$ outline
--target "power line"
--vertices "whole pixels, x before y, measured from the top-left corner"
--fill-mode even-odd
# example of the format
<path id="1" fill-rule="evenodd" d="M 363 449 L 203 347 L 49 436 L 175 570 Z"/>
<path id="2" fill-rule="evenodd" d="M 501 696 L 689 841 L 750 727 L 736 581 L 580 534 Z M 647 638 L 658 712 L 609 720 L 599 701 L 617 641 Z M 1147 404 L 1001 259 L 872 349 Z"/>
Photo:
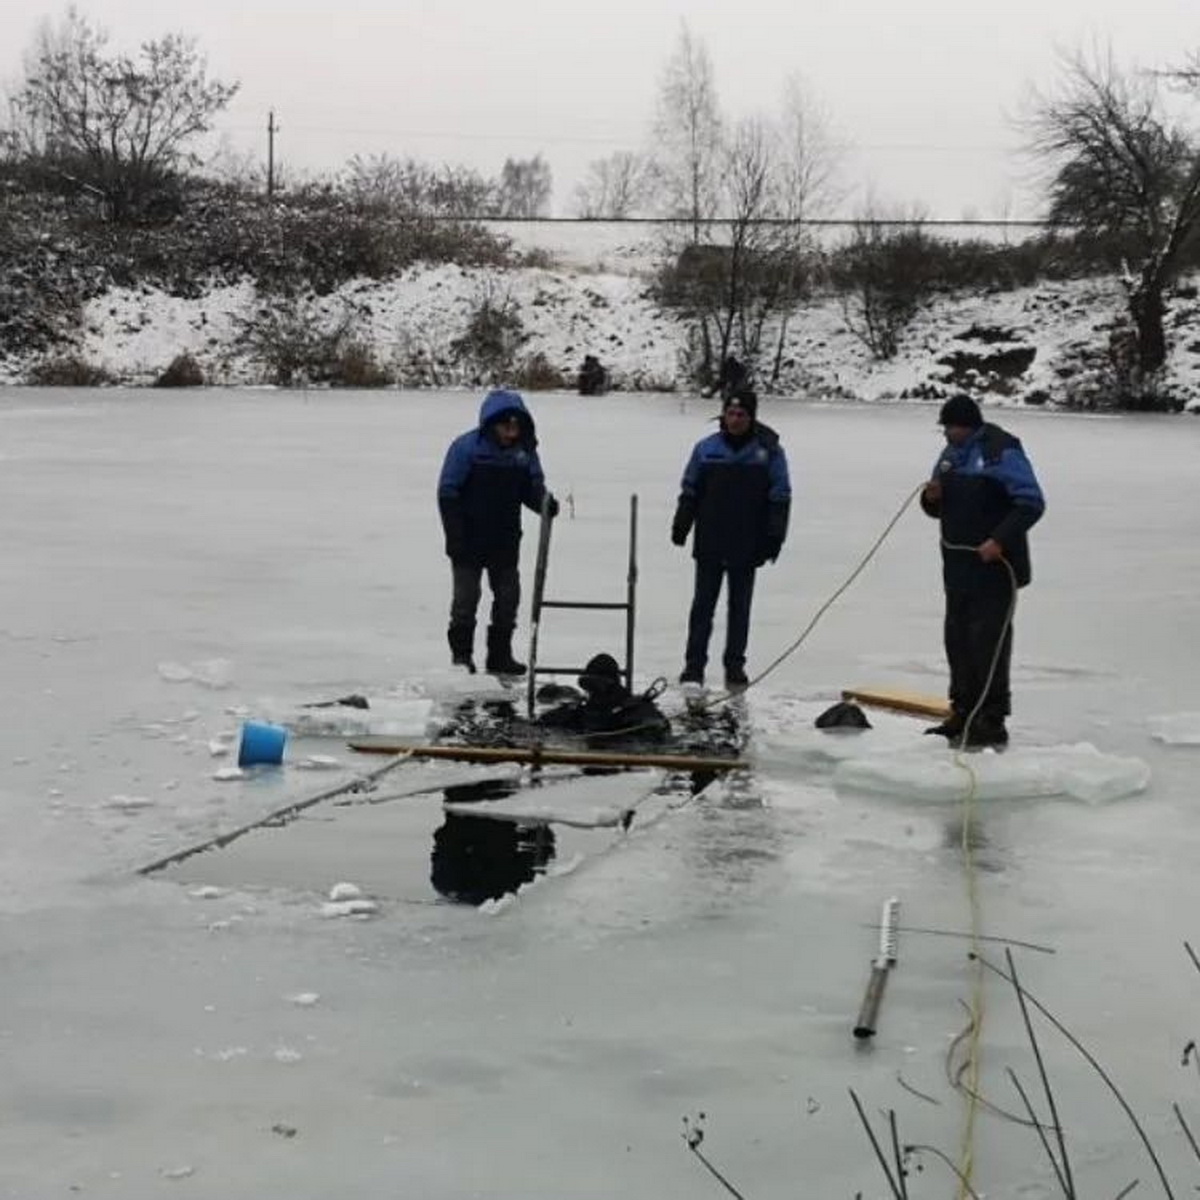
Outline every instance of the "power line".
<path id="1" fill-rule="evenodd" d="M 392 137 L 400 139 L 491 142 L 538 141 L 550 144 L 607 145 L 629 145 L 642 140 L 613 134 L 592 135 L 570 134 L 556 134 L 508 129 L 502 132 L 414 129 L 386 126 L 307 124 L 292 122 L 292 132 L 307 133 L 367 135 Z M 858 142 L 846 140 L 832 143 L 833 149 L 848 153 L 859 151 L 919 153 L 1014 153 L 1018 147 L 996 143 L 944 143 L 924 141 Z M 257 132 L 259 126 L 239 123 L 220 124 L 221 129 L 232 132 Z"/>

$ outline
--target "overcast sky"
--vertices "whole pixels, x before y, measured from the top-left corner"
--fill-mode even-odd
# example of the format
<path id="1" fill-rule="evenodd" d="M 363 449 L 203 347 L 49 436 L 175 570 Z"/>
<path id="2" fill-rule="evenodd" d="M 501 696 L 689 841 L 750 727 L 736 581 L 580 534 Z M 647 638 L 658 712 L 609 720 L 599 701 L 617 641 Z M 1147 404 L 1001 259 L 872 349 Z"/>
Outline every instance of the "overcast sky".
<path id="1" fill-rule="evenodd" d="M 241 91 L 219 124 L 235 147 L 265 157 L 267 112 L 275 108 L 277 162 L 305 170 L 333 170 L 352 155 L 380 153 L 466 163 L 493 175 L 507 156 L 545 155 L 555 174 L 555 213 L 568 212 L 571 190 L 593 157 L 646 146 L 659 78 L 685 20 L 712 57 L 723 112 L 733 117 L 778 111 L 785 78 L 797 72 L 820 99 L 849 147 L 842 169 L 851 193 L 842 208 L 851 215 L 868 188 L 887 205 L 922 207 L 930 217 L 1037 215 L 1032 165 L 1015 152 L 1021 135 L 1012 127 L 1029 87 L 1053 82 L 1057 50 L 1110 43 L 1119 61 L 1148 67 L 1176 61 L 1200 44 L 1200 0 L 857 0 L 399 0 L 79 0 L 79 11 L 108 29 L 116 46 L 175 31 L 196 35 L 208 55 L 212 75 L 241 81 Z M 1 0 L 0 5 L 0 73 L 11 84 L 39 22 L 66 9 L 29 0 Z"/>

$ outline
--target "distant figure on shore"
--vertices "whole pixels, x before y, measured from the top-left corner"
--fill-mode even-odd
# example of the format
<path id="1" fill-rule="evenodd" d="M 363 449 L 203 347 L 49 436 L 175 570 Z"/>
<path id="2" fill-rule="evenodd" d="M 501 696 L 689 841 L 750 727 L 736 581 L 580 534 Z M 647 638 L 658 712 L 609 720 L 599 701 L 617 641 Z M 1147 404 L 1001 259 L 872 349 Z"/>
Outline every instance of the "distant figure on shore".
<path id="1" fill-rule="evenodd" d="M 578 374 L 578 390 L 580 395 L 585 396 L 601 395 L 608 391 L 609 377 L 608 372 L 594 355 L 588 354 L 584 359 Z"/>
<path id="2" fill-rule="evenodd" d="M 750 373 L 746 365 L 739 360 L 733 355 L 729 354 L 723 359 L 715 390 L 723 402 L 727 400 L 736 393 L 748 386 Z"/>

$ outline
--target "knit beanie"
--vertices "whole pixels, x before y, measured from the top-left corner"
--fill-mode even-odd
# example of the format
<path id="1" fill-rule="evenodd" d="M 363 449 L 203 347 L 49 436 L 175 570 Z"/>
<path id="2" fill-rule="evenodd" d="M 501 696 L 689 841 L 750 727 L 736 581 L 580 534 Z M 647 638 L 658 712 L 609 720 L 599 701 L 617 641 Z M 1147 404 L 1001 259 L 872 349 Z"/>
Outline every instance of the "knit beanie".
<path id="1" fill-rule="evenodd" d="M 978 404 L 968 395 L 960 393 L 951 397 L 942 405 L 938 420 L 939 425 L 977 429 L 983 425 L 983 418 Z"/>
<path id="2" fill-rule="evenodd" d="M 750 387 L 743 385 L 724 398 L 722 405 L 723 410 L 732 407 L 738 407 L 744 409 L 752 419 L 756 417 L 758 400 L 756 392 Z"/>

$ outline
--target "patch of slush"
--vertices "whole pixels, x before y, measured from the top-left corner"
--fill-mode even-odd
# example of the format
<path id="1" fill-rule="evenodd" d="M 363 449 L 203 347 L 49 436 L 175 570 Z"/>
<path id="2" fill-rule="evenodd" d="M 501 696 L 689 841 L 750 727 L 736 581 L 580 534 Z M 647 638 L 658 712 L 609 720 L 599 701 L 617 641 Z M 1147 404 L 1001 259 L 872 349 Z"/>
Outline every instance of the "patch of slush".
<path id="1" fill-rule="evenodd" d="M 1148 722 L 1152 738 L 1167 745 L 1188 746 L 1200 745 L 1200 712 L 1182 712 L 1151 717 Z"/>

